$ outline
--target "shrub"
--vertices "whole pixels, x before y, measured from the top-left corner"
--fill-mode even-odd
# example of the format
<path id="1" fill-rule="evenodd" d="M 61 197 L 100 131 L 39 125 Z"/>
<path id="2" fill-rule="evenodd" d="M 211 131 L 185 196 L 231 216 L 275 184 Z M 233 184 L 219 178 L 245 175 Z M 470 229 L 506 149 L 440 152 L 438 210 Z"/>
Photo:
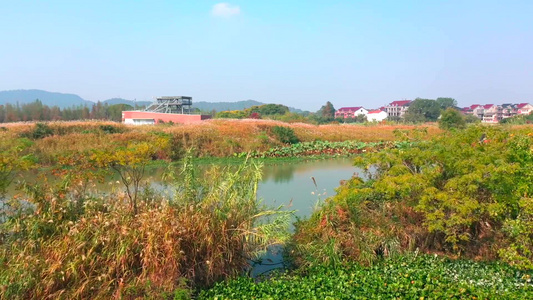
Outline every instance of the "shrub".
<path id="1" fill-rule="evenodd" d="M 119 128 L 112 125 L 100 125 L 99 128 L 102 131 L 107 134 L 112 134 L 119 133 L 122 131 Z"/>
<path id="2" fill-rule="evenodd" d="M 498 127 L 488 127 L 476 126 L 463 131 L 445 134 L 428 142 L 421 141 L 406 148 L 390 149 L 357 157 L 354 163 L 367 171 L 339 188 L 336 196 L 328 200 L 322 209 L 314 213 L 310 219 L 297 224 L 294 242 L 297 263 L 306 264 L 315 261 L 327 261 L 331 253 L 326 253 L 324 249 L 332 249 L 340 258 L 369 263 L 381 257 L 418 248 L 424 251 L 490 259 L 500 256 L 511 263 L 527 267 L 533 260 L 531 249 L 530 220 L 531 214 L 526 196 L 533 194 L 533 155 L 531 151 L 533 136 L 527 129 L 511 131 Z"/>
<path id="3" fill-rule="evenodd" d="M 40 139 L 53 135 L 53 131 L 47 124 L 43 123 L 36 123 L 34 129 L 29 133 L 27 137 L 34 139 Z"/>
<path id="4" fill-rule="evenodd" d="M 276 138 L 281 142 L 287 144 L 295 144 L 299 142 L 299 140 L 295 133 L 293 129 L 289 127 L 277 126 L 271 127 L 271 131 Z"/>
<path id="5" fill-rule="evenodd" d="M 439 128 L 447 130 L 449 130 L 453 128 L 464 128 L 466 124 L 466 122 L 462 114 L 457 110 L 453 108 L 449 107 L 443 112 L 442 113 L 439 120 L 438 119 Z"/>

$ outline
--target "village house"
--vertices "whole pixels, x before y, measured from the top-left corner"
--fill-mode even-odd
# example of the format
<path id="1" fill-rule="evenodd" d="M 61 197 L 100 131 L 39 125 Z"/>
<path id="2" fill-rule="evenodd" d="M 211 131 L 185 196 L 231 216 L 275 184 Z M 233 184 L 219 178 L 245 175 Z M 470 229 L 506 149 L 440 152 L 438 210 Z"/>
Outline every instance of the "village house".
<path id="1" fill-rule="evenodd" d="M 394 101 L 392 102 L 388 105 L 384 107 L 384 110 L 387 114 L 389 118 L 402 118 L 407 111 L 409 106 L 412 101 L 410 100 L 400 100 L 398 101 Z"/>
<path id="2" fill-rule="evenodd" d="M 372 110 L 374 111 L 369 111 L 367 115 L 367 121 L 370 122 L 380 122 L 386 119 L 388 116 L 386 112 L 382 110 Z"/>
<path id="3" fill-rule="evenodd" d="M 342 118 L 346 119 L 347 118 L 354 118 L 359 115 L 367 115 L 368 111 L 364 108 L 360 106 L 358 107 L 343 107 L 339 109 L 335 112 L 335 118 Z"/>
<path id="4" fill-rule="evenodd" d="M 517 114 L 521 114 L 526 115 L 531 113 L 532 111 L 533 113 L 533 105 L 532 105 L 528 103 L 521 103 L 516 105 L 517 113 Z"/>
<path id="5" fill-rule="evenodd" d="M 512 117 L 518 114 L 528 114 L 533 111 L 533 107 L 530 103 L 525 103 L 515 104 L 508 103 L 500 105 L 490 104 L 483 105 L 475 104 L 468 107 L 463 108 L 462 111 L 464 114 L 468 114 L 473 115 L 480 119 L 485 123 L 497 123 L 506 118 Z"/>
<path id="6" fill-rule="evenodd" d="M 517 111 L 516 104 L 506 103 L 501 105 L 502 107 L 502 117 L 503 119 L 512 117 L 516 115 Z"/>
<path id="7" fill-rule="evenodd" d="M 492 104 L 487 104 L 483 106 L 483 113 L 482 122 L 487 123 L 497 123 L 502 120 L 503 110 L 501 106 Z"/>

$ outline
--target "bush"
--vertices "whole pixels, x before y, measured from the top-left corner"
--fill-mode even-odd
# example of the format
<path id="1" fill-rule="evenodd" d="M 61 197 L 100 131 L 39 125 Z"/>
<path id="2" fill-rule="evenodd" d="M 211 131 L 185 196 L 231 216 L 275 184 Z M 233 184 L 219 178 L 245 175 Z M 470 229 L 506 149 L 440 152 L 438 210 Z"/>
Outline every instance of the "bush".
<path id="1" fill-rule="evenodd" d="M 112 134 L 119 133 L 122 131 L 119 128 L 112 125 L 100 125 L 99 127 L 101 131 L 102 131 L 107 134 Z"/>
<path id="2" fill-rule="evenodd" d="M 531 244 L 531 210 L 526 197 L 533 194 L 533 154 L 530 149 L 533 145 L 533 134 L 527 129 L 510 131 L 500 127 L 475 126 L 463 131 L 445 134 L 428 142 L 421 141 L 406 148 L 389 149 L 376 153 L 370 153 L 356 158 L 355 164 L 367 171 L 339 188 L 336 196 L 328 200 L 323 208 L 313 214 L 310 219 L 297 224 L 293 247 L 297 263 L 304 264 L 330 261 L 330 257 L 353 260 L 363 263 L 370 263 L 381 257 L 412 250 L 418 248 L 422 251 L 488 259 L 493 259 L 499 256 L 510 263 L 529 268 L 533 259 Z"/>
<path id="3" fill-rule="evenodd" d="M 288 144 L 294 144 L 299 143 L 299 140 L 295 133 L 293 129 L 289 127 L 277 126 L 273 126 L 275 127 L 272 127 L 271 131 L 278 140 L 283 143 Z"/>
<path id="4" fill-rule="evenodd" d="M 43 123 L 37 123 L 36 122 L 35 127 L 31 133 L 30 132 L 29 137 L 36 140 L 36 139 L 40 139 L 53 135 L 53 131 L 47 124 Z"/>
<path id="5" fill-rule="evenodd" d="M 447 130 L 449 130 L 453 128 L 464 128 L 466 124 L 466 122 L 463 115 L 457 110 L 453 108 L 449 107 L 443 112 L 442 113 L 439 120 L 438 119 L 439 128 Z"/>

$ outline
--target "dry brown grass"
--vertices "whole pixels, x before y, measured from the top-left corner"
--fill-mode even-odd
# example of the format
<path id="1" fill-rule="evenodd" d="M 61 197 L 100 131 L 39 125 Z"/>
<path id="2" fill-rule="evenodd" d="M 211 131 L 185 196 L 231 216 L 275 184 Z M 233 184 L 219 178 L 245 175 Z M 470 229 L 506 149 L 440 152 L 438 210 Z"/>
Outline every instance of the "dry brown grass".
<path id="1" fill-rule="evenodd" d="M 169 299 L 176 290 L 185 291 L 191 287 L 208 286 L 217 281 L 241 274 L 249 265 L 249 259 L 255 258 L 259 252 L 286 239 L 289 214 L 263 208 L 256 200 L 257 184 L 261 174 L 259 165 L 251 163 L 240 166 L 238 170 L 214 168 L 201 177 L 193 176 L 194 166 L 184 162 L 184 171 L 175 179 L 177 192 L 174 199 L 166 200 L 153 193 L 147 193 L 139 204 L 138 213 L 134 214 L 124 194 L 120 193 L 91 198 L 87 194 L 82 206 L 74 206 L 67 185 L 36 187 L 37 193 L 28 193 L 27 198 L 34 208 L 12 217 L 4 226 L 0 226 L 0 299 Z M 264 216 L 269 216 L 279 221 L 265 222 Z"/>
<path id="2" fill-rule="evenodd" d="M 271 131 L 274 126 L 291 127 L 300 141 L 305 142 L 318 140 L 331 141 L 337 141 L 356 140 L 364 142 L 391 141 L 397 139 L 394 130 L 413 130 L 427 127 L 427 136 L 431 137 L 442 131 L 434 124 L 414 125 L 374 125 L 368 126 L 348 124 L 316 125 L 300 123 L 285 123 L 280 121 L 247 119 L 243 120 L 231 120 L 215 119 L 197 123 L 155 126 L 136 126 L 126 125 L 110 122 L 87 121 L 65 122 L 54 122 L 46 123 L 54 134 L 34 141 L 29 152 L 36 156 L 42 164 L 53 164 L 56 156 L 76 152 L 86 152 L 95 149 L 111 148 L 124 146 L 131 142 L 150 142 L 159 136 L 168 139 L 171 146 L 166 153 L 160 152 L 160 159 L 172 158 L 179 159 L 187 148 L 195 148 L 197 157 L 227 157 L 239 152 L 252 151 L 265 151 L 271 148 L 284 146 Z M 4 139 L 15 139 L 22 136 L 30 136 L 35 127 L 33 123 L 4 124 L 6 130 L 0 131 L 0 137 Z M 117 133 L 110 133 L 102 129 L 106 126 L 112 128 Z"/>

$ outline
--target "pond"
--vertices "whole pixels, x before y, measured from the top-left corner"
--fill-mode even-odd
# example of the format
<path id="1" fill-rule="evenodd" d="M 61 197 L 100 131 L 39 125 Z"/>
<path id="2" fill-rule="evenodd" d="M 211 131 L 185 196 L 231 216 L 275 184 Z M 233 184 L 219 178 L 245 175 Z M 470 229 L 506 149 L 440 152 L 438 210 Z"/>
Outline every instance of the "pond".
<path id="1" fill-rule="evenodd" d="M 329 197 L 335 195 L 335 189 L 339 186 L 341 181 L 350 179 L 356 173 L 362 171 L 353 166 L 353 160 L 349 158 L 337 158 L 338 159 L 302 161 L 265 165 L 263 172 L 263 179 L 259 187 L 258 194 L 258 198 L 263 200 L 263 203 L 270 206 L 291 205 L 287 209 L 294 210 L 297 217 L 306 217 L 310 215 L 319 202 L 324 200 Z M 263 257 L 260 264 L 254 265 L 251 271 L 251 275 L 255 277 L 261 274 L 267 273 L 274 269 L 283 267 L 283 258 L 279 247 L 274 247 Z"/>
<path id="2" fill-rule="evenodd" d="M 263 178 L 259 185 L 257 198 L 269 207 L 277 207 L 284 204 L 285 208 L 294 212 L 295 217 L 308 217 L 319 203 L 329 197 L 335 195 L 335 189 L 339 186 L 341 181 L 350 179 L 354 174 L 362 171 L 352 165 L 353 159 L 349 158 L 336 158 L 320 160 L 288 161 L 265 164 L 263 168 Z M 253 266 L 252 275 L 256 276 L 272 269 L 282 267 L 282 258 L 278 248 L 274 248 L 262 258 L 265 264 Z M 150 168 L 147 172 L 147 180 L 151 183 L 151 187 L 171 196 L 172 188 L 161 181 L 162 175 L 166 168 L 165 166 Z M 116 183 L 117 178 L 106 179 L 107 183 L 98 185 L 98 191 L 103 192 L 110 192 L 114 189 L 120 188 L 120 184 Z M 25 173 L 23 177 L 27 182 L 38 181 L 37 173 Z M 10 195 L 15 193 L 15 185 L 11 185 Z"/>

